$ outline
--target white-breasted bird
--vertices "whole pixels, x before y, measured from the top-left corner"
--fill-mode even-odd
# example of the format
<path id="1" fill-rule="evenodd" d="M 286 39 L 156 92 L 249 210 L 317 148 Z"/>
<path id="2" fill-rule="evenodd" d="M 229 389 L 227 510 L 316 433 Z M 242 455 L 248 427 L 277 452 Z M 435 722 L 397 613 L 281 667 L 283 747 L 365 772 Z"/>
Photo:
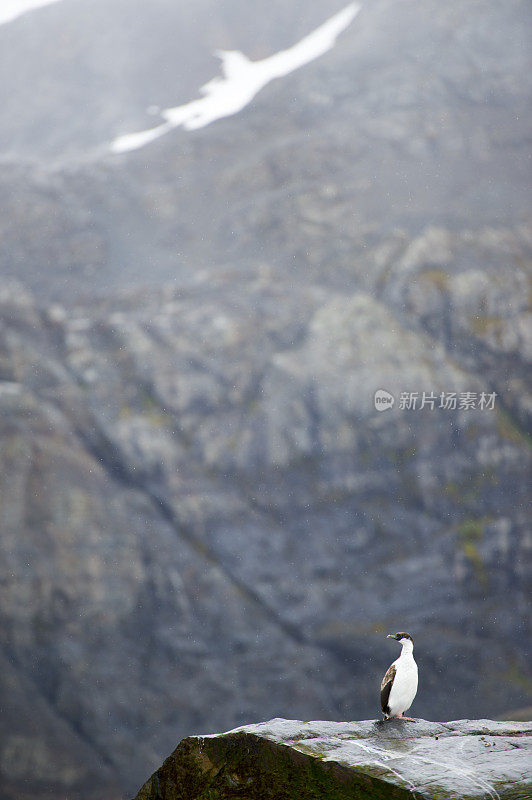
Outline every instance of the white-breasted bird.
<path id="1" fill-rule="evenodd" d="M 417 693 L 418 681 L 418 668 L 413 656 L 413 639 L 408 633 L 400 632 L 386 636 L 400 642 L 402 646 L 401 655 L 391 665 L 385 674 L 381 684 L 381 707 L 386 719 L 395 717 L 411 721 L 416 721 L 412 718 L 403 716 L 405 711 L 409 709 Z"/>

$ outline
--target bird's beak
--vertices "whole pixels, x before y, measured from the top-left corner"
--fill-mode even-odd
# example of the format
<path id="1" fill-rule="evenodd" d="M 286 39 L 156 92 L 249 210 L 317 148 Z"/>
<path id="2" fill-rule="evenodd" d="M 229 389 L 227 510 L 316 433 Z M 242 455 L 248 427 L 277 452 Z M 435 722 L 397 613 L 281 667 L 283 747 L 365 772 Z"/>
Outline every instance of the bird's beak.
<path id="1" fill-rule="evenodd" d="M 391 634 L 390 634 L 385 638 L 390 638 L 395 639 L 395 635 Z"/>

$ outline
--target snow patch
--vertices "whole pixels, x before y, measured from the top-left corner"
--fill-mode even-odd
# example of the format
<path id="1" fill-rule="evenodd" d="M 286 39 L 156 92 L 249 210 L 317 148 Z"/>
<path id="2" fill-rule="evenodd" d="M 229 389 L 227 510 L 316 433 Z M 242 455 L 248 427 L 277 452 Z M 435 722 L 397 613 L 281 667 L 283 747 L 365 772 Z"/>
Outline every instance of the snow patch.
<path id="1" fill-rule="evenodd" d="M 121 153 L 138 149 L 179 126 L 190 131 L 205 127 L 216 120 L 236 114 L 249 104 L 256 94 L 273 79 L 285 76 L 329 51 L 335 44 L 337 38 L 350 24 L 362 8 L 359 4 L 352 3 L 329 19 L 290 48 L 259 61 L 251 61 L 242 52 L 218 50 L 215 54 L 221 59 L 223 76 L 217 76 L 201 87 L 200 92 L 204 96 L 191 102 L 162 111 L 161 115 L 165 122 L 154 128 L 118 137 L 111 144 L 112 153 Z"/>
<path id="2" fill-rule="evenodd" d="M 1 0 L 0 5 L 0 24 L 10 22 L 27 12 L 59 1 L 60 0 Z"/>

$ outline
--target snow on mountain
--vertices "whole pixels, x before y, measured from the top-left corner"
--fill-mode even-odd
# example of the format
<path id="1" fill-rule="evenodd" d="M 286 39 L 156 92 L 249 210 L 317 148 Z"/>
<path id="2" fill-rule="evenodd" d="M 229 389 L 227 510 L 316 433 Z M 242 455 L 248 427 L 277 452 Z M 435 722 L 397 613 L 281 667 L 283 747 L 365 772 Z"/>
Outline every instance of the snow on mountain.
<path id="1" fill-rule="evenodd" d="M 26 12 L 60 1 L 58 0 L 2 0 L 0 7 L 0 24 L 3 24 L 12 21 Z"/>
<path id="2" fill-rule="evenodd" d="M 138 149 L 180 125 L 187 130 L 199 129 L 214 121 L 237 113 L 250 103 L 257 93 L 273 79 L 285 76 L 324 54 L 334 46 L 337 38 L 351 23 L 361 9 L 360 5 L 352 3 L 329 19 L 294 45 L 267 58 L 254 62 L 238 51 L 215 51 L 222 62 L 223 77 L 217 76 L 200 88 L 202 97 L 185 104 L 164 110 L 161 115 L 167 121 L 156 127 L 142 131 L 117 137 L 111 144 L 112 153 L 121 153 Z"/>

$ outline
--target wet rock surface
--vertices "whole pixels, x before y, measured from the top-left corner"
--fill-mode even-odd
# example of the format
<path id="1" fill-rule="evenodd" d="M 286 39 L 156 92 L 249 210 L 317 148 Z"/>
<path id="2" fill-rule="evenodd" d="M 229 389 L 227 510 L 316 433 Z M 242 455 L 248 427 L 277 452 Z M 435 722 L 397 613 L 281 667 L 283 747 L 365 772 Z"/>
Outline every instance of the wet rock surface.
<path id="1" fill-rule="evenodd" d="M 243 727 L 229 733 L 206 737 L 190 737 L 184 740 L 137 794 L 136 800 L 223 800 L 241 795 L 252 800 L 305 800 L 318 797 L 323 800 L 352 800 L 356 798 L 440 800 L 511 800 L 532 796 L 532 723 L 466 720 L 438 723 L 418 719 L 414 722 L 396 720 L 353 722 L 303 722 L 275 719 L 268 722 Z"/>

